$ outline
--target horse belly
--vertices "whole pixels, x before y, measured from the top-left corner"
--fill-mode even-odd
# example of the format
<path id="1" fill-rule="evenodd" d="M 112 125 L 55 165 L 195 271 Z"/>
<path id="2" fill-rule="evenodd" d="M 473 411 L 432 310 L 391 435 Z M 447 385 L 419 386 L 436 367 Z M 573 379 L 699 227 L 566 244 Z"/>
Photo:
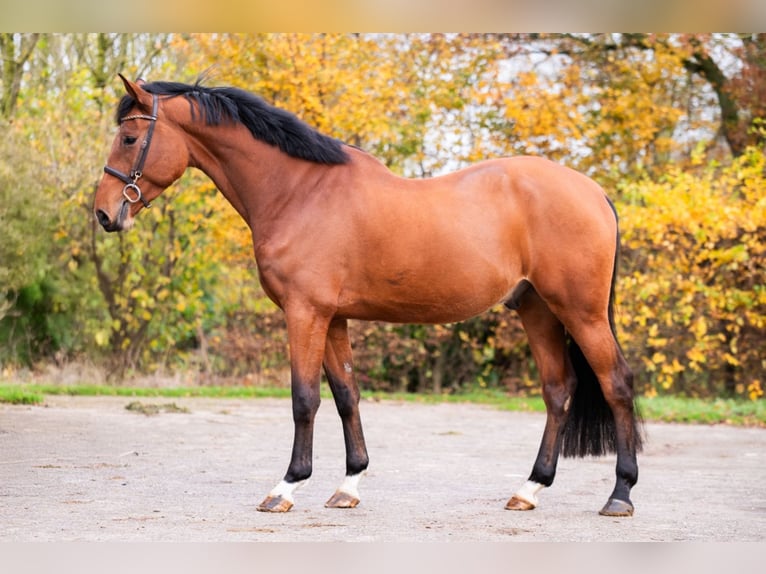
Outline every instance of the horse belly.
<path id="1" fill-rule="evenodd" d="M 503 264 L 480 257 L 429 257 L 421 255 L 414 260 L 407 259 L 386 265 L 386 258 L 381 258 L 373 268 L 368 270 L 362 287 L 347 284 L 340 298 L 339 313 L 350 318 L 405 323 L 448 323 L 464 320 L 482 313 L 494 305 L 503 302 L 521 278 L 519 265 Z"/>

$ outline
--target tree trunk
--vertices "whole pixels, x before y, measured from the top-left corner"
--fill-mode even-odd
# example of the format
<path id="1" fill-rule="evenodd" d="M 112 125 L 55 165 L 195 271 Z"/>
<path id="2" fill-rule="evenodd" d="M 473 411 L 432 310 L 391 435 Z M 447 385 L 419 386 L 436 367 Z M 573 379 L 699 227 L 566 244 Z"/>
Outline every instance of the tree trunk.
<path id="1" fill-rule="evenodd" d="M 2 75 L 0 79 L 0 118 L 9 119 L 14 115 L 18 99 L 25 62 L 30 58 L 39 38 L 39 33 L 24 34 L 12 33 L 0 33 L 0 59 L 2 59 Z"/>
<path id="2" fill-rule="evenodd" d="M 736 157 L 743 154 L 747 146 L 747 133 L 742 133 L 743 129 L 747 130 L 749 126 L 742 127 L 740 120 L 739 107 L 729 90 L 729 81 L 719 66 L 706 51 L 700 49 L 695 52 L 692 59 L 687 60 L 683 63 L 687 70 L 698 74 L 707 81 L 715 93 L 719 104 L 721 116 L 721 133 L 728 144 L 732 153 Z"/>
<path id="3" fill-rule="evenodd" d="M 433 367 L 432 384 L 433 382 L 432 389 L 434 394 L 441 394 L 443 388 L 443 384 L 446 367 L 446 352 L 443 348 L 436 357 Z"/>

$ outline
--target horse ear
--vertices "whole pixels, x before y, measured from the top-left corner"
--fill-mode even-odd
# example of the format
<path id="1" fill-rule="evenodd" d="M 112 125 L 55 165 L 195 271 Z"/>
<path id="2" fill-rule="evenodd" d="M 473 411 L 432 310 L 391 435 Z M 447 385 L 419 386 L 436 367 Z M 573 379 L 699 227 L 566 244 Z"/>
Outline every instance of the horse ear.
<path id="1" fill-rule="evenodd" d="M 142 79 L 138 79 L 135 83 L 129 80 L 121 74 L 118 74 L 122 81 L 128 94 L 137 102 L 138 106 L 148 112 L 152 109 L 152 95 L 146 91 L 142 87 L 145 83 Z"/>

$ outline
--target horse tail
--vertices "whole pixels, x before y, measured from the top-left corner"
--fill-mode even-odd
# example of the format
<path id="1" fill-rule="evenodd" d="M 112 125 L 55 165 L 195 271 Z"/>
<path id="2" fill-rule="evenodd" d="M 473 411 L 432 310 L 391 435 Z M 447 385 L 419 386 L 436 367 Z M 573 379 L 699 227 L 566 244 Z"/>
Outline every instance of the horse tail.
<path id="1" fill-rule="evenodd" d="M 598 456 L 616 452 L 616 426 L 613 413 L 606 400 L 599 382 L 578 344 L 572 337 L 568 336 L 567 340 L 568 352 L 577 380 L 576 390 L 572 397 L 568 417 L 562 432 L 562 444 L 561 451 L 564 457 L 573 457 Z M 620 246 L 620 234 L 618 225 L 613 270 L 608 305 L 608 320 L 618 351 L 622 352 L 617 337 L 614 316 L 614 304 Z M 634 404 L 636 450 L 640 450 L 642 441 L 639 426 L 641 418 Z M 617 212 L 611 201 L 606 198 L 614 214 L 617 224 Z"/>
<path id="2" fill-rule="evenodd" d="M 614 416 L 606 401 L 597 378 L 576 342 L 569 336 L 568 341 L 568 351 L 577 380 L 576 390 L 572 397 L 568 416 L 562 432 L 562 441 L 561 452 L 564 457 L 572 457 L 599 456 L 616 451 L 616 437 Z"/>

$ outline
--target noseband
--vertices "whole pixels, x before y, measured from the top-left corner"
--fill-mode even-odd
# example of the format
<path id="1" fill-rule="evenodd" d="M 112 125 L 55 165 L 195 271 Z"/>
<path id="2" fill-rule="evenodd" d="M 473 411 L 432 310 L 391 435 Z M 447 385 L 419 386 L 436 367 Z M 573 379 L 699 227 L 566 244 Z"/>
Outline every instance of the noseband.
<path id="1" fill-rule="evenodd" d="M 149 127 L 135 163 L 129 175 L 107 165 L 104 166 L 104 172 L 117 178 L 125 183 L 122 193 L 126 200 L 132 204 L 141 201 L 147 209 L 152 205 L 145 199 L 137 182 L 142 176 L 142 172 L 150 146 L 157 118 L 158 110 L 158 95 L 153 95 L 152 115 L 137 114 L 124 117 L 119 120 L 120 125 L 127 120 L 141 119 L 150 121 Z M 134 198 L 131 194 L 135 194 Z"/>

